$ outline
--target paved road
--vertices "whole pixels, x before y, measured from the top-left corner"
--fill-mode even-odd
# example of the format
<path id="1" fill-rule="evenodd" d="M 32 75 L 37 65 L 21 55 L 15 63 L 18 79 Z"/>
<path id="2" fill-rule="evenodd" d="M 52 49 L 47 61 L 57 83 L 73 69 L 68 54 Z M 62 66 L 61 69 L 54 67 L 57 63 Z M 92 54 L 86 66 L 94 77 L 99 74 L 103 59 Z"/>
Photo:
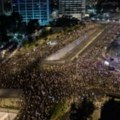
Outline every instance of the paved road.
<path id="1" fill-rule="evenodd" d="M 63 48 L 59 50 L 55 53 L 46 58 L 43 62 L 44 63 L 48 63 L 46 64 L 53 63 L 55 64 L 60 63 L 64 63 L 69 60 L 70 61 L 75 59 L 76 57 L 77 56 L 85 50 L 90 44 L 96 40 L 98 36 L 104 32 L 105 28 L 106 27 L 101 26 L 103 27 L 99 28 L 95 31 L 90 36 L 86 38 L 83 37 L 83 39 L 78 39 L 69 44 Z"/>
<path id="2" fill-rule="evenodd" d="M 47 61 L 58 60 L 60 60 L 62 58 L 71 51 L 77 46 L 81 44 L 81 42 L 88 39 L 88 34 L 85 34 L 85 35 L 78 39 L 67 45 L 63 48 L 59 50 L 55 53 L 46 58 Z"/>

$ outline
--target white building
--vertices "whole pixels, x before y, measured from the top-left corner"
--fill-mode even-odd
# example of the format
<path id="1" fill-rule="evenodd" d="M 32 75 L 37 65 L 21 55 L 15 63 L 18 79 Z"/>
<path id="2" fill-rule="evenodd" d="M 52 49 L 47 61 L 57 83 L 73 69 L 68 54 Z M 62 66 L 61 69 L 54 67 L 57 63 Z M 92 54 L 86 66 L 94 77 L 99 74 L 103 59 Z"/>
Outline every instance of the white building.
<path id="1" fill-rule="evenodd" d="M 85 0 L 59 0 L 59 15 L 70 15 L 76 18 L 81 19 L 83 16 L 84 18 L 86 5 L 85 3 Z"/>

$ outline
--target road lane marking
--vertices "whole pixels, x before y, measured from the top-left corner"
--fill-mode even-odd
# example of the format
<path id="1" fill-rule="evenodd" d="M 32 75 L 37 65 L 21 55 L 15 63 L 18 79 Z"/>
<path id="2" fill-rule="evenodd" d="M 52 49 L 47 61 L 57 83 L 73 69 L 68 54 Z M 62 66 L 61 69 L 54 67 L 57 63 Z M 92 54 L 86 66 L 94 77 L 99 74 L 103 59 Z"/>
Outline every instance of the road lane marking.
<path id="1" fill-rule="evenodd" d="M 91 38 L 93 39 L 89 41 L 87 45 L 82 48 L 75 56 L 71 58 L 71 62 L 72 61 L 77 57 L 79 56 L 79 54 L 83 52 L 95 39 L 96 41 L 96 38 L 105 30 L 102 30 L 102 31 L 98 33 L 95 37 Z"/>

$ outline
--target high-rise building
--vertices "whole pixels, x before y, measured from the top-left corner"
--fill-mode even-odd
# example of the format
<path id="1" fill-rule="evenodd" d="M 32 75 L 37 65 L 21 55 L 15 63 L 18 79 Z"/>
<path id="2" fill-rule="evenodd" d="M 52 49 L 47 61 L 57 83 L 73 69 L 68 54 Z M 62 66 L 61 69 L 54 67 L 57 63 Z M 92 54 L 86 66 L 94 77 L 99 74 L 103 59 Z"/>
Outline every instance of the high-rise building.
<path id="1" fill-rule="evenodd" d="M 85 0 L 59 0 L 59 14 L 62 15 L 70 15 L 79 19 L 81 19 L 81 17 L 84 17 L 85 13 Z"/>
<path id="2" fill-rule="evenodd" d="M 34 19 L 38 19 L 41 26 L 42 25 L 48 25 L 50 17 L 50 7 L 49 0 L 12 0 L 12 8 L 14 12 L 19 12 L 21 15 L 23 19 L 23 21 L 27 23 L 28 22 L 30 21 L 28 20 Z"/>

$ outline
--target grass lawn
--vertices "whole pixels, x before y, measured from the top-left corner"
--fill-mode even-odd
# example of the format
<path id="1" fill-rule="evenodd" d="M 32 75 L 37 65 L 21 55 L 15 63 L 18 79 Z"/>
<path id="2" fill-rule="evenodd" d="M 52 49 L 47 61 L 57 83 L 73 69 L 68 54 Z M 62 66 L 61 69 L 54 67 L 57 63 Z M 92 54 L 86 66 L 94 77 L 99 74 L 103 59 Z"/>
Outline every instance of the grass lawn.
<path id="1" fill-rule="evenodd" d="M 20 109 L 21 107 L 21 100 L 18 98 L 0 98 L 0 108 L 5 108 L 16 109 Z"/>
<path id="2" fill-rule="evenodd" d="M 51 117 L 50 120 L 60 120 L 64 115 L 65 114 L 68 112 L 71 106 L 71 103 L 74 101 L 72 100 L 74 99 L 70 98 L 68 99 L 63 102 L 58 103 L 55 108 Z"/>

